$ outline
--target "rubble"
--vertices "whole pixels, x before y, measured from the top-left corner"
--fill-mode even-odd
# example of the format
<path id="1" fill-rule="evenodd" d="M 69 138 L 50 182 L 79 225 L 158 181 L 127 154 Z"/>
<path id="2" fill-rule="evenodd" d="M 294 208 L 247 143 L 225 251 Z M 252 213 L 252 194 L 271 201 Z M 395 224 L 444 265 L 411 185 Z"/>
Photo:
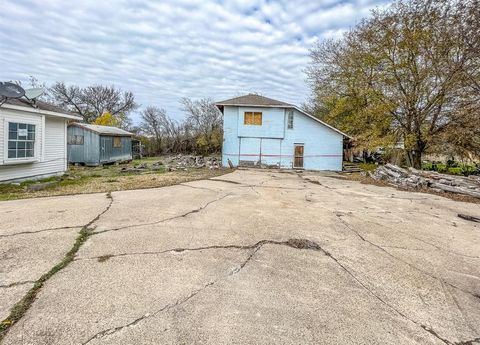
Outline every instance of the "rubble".
<path id="1" fill-rule="evenodd" d="M 167 165 L 171 168 L 181 169 L 182 168 L 199 168 L 220 169 L 221 165 L 220 159 L 216 157 L 210 157 L 190 155 L 184 155 L 178 154 L 167 159 Z"/>
<path id="2" fill-rule="evenodd" d="M 448 192 L 471 196 L 471 197 L 480 198 L 480 176 L 472 176 L 464 177 L 451 175 L 441 174 L 437 172 L 427 171 L 423 171 L 412 168 L 406 169 L 391 164 L 378 167 L 375 171 L 370 173 L 371 177 L 376 180 L 386 181 L 395 186 L 414 188 L 429 188 L 434 191 L 441 192 Z"/>

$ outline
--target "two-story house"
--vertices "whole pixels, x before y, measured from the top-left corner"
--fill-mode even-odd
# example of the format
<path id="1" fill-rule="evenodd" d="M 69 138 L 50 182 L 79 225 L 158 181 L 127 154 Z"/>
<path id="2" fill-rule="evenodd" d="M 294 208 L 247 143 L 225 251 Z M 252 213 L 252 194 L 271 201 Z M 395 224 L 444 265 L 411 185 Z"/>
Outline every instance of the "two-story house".
<path id="1" fill-rule="evenodd" d="M 224 118 L 224 133 L 222 153 L 222 166 L 229 166 L 229 162 L 235 166 L 264 166 L 288 169 L 327 170 L 342 171 L 343 147 L 343 139 L 348 135 L 312 116 L 294 105 L 254 94 L 250 94 L 216 103 Z"/>

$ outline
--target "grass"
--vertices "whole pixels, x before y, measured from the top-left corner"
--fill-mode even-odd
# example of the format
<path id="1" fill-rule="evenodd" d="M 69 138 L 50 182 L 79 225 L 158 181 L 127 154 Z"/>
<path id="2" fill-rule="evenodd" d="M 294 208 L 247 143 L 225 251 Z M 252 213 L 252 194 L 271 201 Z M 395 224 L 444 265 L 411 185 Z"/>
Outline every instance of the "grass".
<path id="1" fill-rule="evenodd" d="M 106 192 L 135 189 L 153 188 L 167 186 L 194 180 L 204 179 L 225 174 L 231 170 L 219 169 L 212 170 L 205 168 L 197 168 L 179 169 L 175 171 L 170 171 L 163 165 L 156 169 L 147 169 L 141 172 L 126 172 L 125 169 L 131 168 L 139 164 L 147 164 L 150 168 L 153 163 L 164 160 L 164 157 L 151 157 L 140 160 L 135 160 L 130 163 L 117 165 L 108 165 L 96 167 L 70 166 L 66 174 L 61 177 L 52 177 L 36 181 L 27 181 L 20 183 L 0 184 L 0 201 L 9 200 L 60 195 L 83 194 L 87 193 Z M 41 190 L 34 191 L 28 188 L 38 183 L 44 183 L 47 182 L 55 182 Z"/>
<path id="2" fill-rule="evenodd" d="M 455 175 L 461 175 L 465 176 L 473 174 L 477 172 L 479 168 L 472 164 L 456 163 L 455 161 L 453 164 L 435 163 L 431 162 L 427 162 L 422 164 L 422 170 L 436 171 L 440 173 L 450 174 Z"/>
<path id="3" fill-rule="evenodd" d="M 34 301 L 38 293 L 46 281 L 50 279 L 56 273 L 64 268 L 74 260 L 75 255 L 80 248 L 91 235 L 92 231 L 88 229 L 88 225 L 81 229 L 81 230 L 72 247 L 62 260 L 46 273 L 41 276 L 34 284 L 34 285 L 19 302 L 17 302 L 11 310 L 8 317 L 0 323 L 0 342 L 2 341 L 11 326 L 12 326 L 23 317 Z"/>

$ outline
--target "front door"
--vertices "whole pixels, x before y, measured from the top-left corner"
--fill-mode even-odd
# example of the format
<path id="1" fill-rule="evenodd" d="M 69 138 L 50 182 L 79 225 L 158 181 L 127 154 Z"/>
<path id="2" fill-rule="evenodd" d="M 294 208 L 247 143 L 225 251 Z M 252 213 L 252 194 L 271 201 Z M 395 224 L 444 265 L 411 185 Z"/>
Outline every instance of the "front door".
<path id="1" fill-rule="evenodd" d="M 304 145 L 302 144 L 295 144 L 294 147 L 294 168 L 303 168 L 304 166 Z"/>

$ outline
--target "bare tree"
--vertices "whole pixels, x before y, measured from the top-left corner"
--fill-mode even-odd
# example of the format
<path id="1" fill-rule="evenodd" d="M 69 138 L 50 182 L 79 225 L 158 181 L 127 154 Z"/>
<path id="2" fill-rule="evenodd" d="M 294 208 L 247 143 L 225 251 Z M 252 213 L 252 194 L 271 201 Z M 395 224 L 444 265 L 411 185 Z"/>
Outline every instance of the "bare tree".
<path id="1" fill-rule="evenodd" d="M 198 150 L 205 154 L 205 153 L 216 152 L 220 150 L 222 142 L 222 115 L 212 100 L 206 98 L 195 101 L 188 98 L 182 98 L 180 101 L 186 114 L 186 124 L 188 128 L 193 134 L 195 138 L 195 143 Z"/>
<path id="2" fill-rule="evenodd" d="M 128 115 L 139 106 L 136 104 L 134 94 L 128 91 L 122 91 L 112 86 L 96 85 L 88 86 L 84 88 L 74 85 L 67 86 L 64 82 L 56 82 L 49 90 L 53 102 L 69 111 L 77 112 L 83 117 L 86 122 L 92 123 L 105 112 L 111 113 L 118 121 L 122 127 L 127 127 L 130 123 Z"/>

